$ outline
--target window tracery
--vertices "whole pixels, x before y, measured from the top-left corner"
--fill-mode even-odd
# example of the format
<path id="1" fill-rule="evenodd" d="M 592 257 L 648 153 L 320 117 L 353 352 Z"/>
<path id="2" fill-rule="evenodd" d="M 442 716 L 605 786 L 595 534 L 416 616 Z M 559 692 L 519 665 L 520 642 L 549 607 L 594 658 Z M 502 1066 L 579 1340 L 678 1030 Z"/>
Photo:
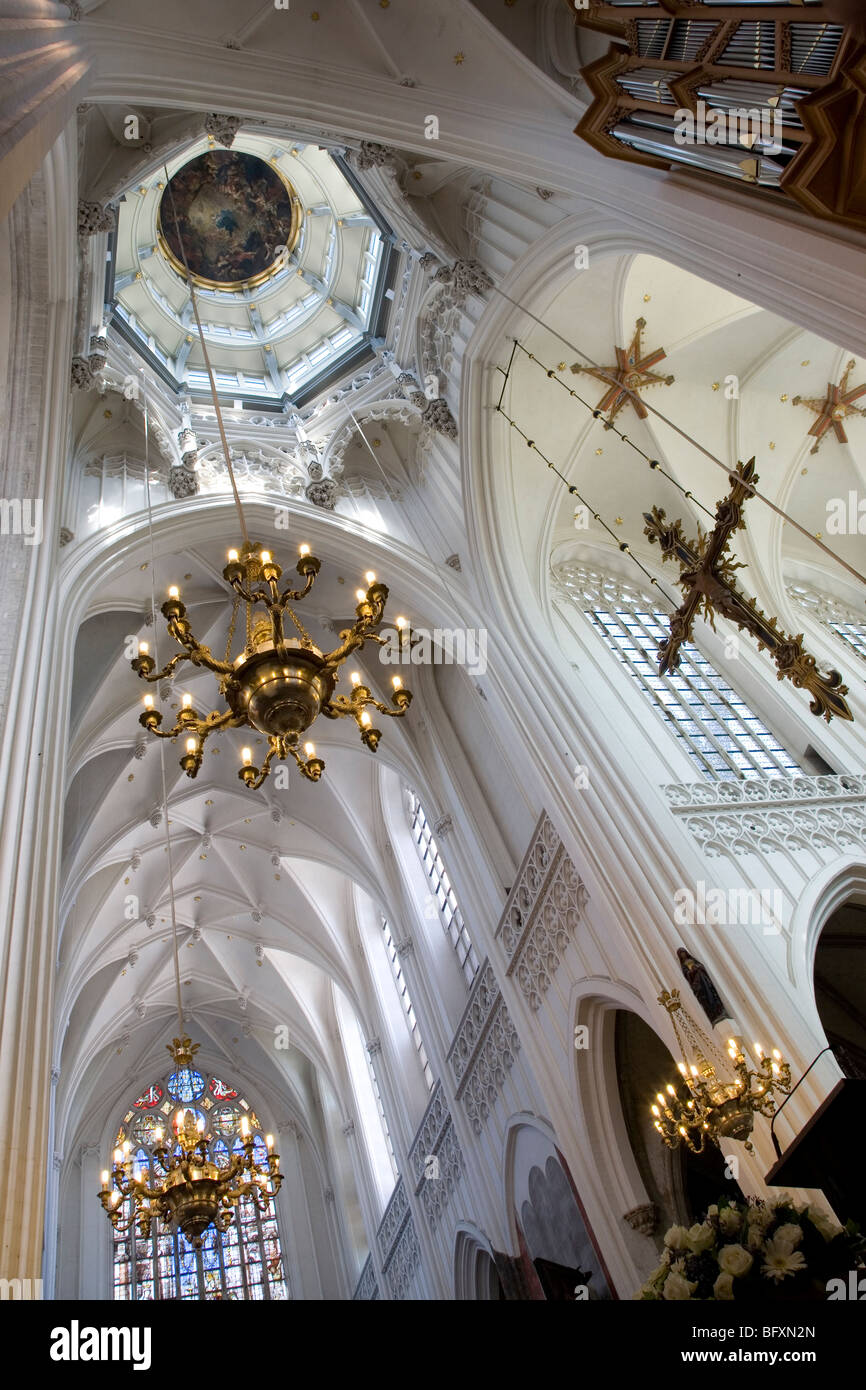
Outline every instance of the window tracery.
<path id="1" fill-rule="evenodd" d="M 775 774 L 794 775 L 802 770 L 794 758 L 694 643 L 683 643 L 681 664 L 674 673 L 659 676 L 656 649 L 668 631 L 667 619 L 653 598 L 626 582 L 574 563 L 556 565 L 553 576 L 560 591 L 582 610 L 599 634 L 624 665 L 682 745 L 703 777 L 726 780 Z"/>

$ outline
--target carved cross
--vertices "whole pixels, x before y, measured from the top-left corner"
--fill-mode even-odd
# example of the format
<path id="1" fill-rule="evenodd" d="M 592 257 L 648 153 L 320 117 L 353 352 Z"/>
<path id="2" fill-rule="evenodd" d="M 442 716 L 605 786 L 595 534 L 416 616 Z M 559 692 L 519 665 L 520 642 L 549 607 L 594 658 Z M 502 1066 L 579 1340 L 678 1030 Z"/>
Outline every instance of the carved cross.
<path id="1" fill-rule="evenodd" d="M 715 630 L 714 615 L 717 611 L 756 638 L 760 650 L 766 648 L 774 654 L 778 679 L 789 678 L 797 688 L 804 688 L 812 695 L 811 712 L 829 721 L 834 715 L 851 721 L 854 717 L 843 697 L 848 692 L 838 671 L 819 672 L 815 658 L 803 650 L 802 634 L 792 637 L 779 629 L 775 617 L 770 619 L 735 585 L 734 572 L 743 566 L 726 551 L 732 534 L 744 528 L 743 503 L 754 491 L 758 481 L 754 458 L 747 463 L 737 463 L 736 472 L 729 475 L 731 495 L 717 503 L 714 531 L 700 534 L 697 542 L 690 542 L 683 536 L 681 520 L 666 524 L 664 511 L 654 506 L 652 512 L 644 514 L 646 537 L 660 546 L 664 560 L 678 560 L 682 569 L 678 582 L 687 597 L 670 619 L 670 635 L 659 647 L 659 674 L 669 673 L 679 665 L 681 645 L 690 639 L 695 618 L 702 615 Z"/>
<path id="2" fill-rule="evenodd" d="M 825 435 L 832 429 L 839 443 L 848 443 L 848 438 L 842 422 L 850 415 L 866 416 L 866 411 L 854 405 L 855 401 L 866 395 L 866 383 L 848 391 L 848 380 L 856 364 L 852 358 L 848 363 L 844 374 L 839 384 L 828 383 L 825 399 L 793 397 L 793 406 L 803 405 L 818 416 L 807 433 L 816 439 L 809 453 L 816 454 Z"/>
<path id="3" fill-rule="evenodd" d="M 671 385 L 675 378 L 671 375 L 663 376 L 650 370 L 667 356 L 663 348 L 644 354 L 642 344 L 642 334 L 647 322 L 641 317 L 636 322 L 635 334 L 628 348 L 615 347 L 616 365 L 597 368 L 584 367 L 576 362 L 571 369 L 573 373 L 590 375 L 608 385 L 609 389 L 595 408 L 600 413 L 610 412 L 604 426 L 608 430 L 615 417 L 626 404 L 631 403 L 640 419 L 647 419 L 648 412 L 636 392 L 650 385 L 661 384 Z"/>

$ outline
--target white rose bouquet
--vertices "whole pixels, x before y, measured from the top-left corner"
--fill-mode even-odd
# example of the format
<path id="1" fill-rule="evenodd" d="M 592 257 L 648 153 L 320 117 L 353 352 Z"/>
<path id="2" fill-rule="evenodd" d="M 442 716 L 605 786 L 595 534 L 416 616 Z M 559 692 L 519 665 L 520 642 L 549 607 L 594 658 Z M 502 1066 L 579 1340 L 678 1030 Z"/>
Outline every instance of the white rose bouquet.
<path id="1" fill-rule="evenodd" d="M 851 1222 L 845 1229 L 828 1219 L 823 1212 L 795 1204 L 789 1195 L 770 1201 L 735 1202 L 724 1197 L 708 1208 L 704 1220 L 690 1227 L 674 1226 L 666 1233 L 663 1260 L 635 1297 L 642 1300 L 741 1300 L 760 1301 L 827 1298 L 827 1282 L 863 1265 L 863 1243 Z"/>

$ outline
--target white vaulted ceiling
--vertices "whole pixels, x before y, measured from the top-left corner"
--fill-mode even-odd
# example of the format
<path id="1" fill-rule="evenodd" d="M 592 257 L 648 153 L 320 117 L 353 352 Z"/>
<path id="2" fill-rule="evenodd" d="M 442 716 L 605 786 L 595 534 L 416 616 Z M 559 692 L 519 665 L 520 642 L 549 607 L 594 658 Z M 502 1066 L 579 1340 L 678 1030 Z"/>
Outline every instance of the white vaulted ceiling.
<path id="1" fill-rule="evenodd" d="M 411 717 L 423 718 L 423 693 L 405 721 L 387 720 L 376 756 L 362 746 L 354 723 L 321 719 L 310 733 L 327 768 L 320 784 L 310 784 L 293 770 L 284 789 L 273 776 L 256 792 L 239 781 L 240 747 L 246 741 L 260 754 L 262 740 L 238 730 L 209 741 L 202 769 L 193 781 L 177 765 L 182 748 L 146 735 L 137 722 L 145 686 L 130 669 L 125 649 L 144 637 L 163 664 L 176 649 L 159 614 L 156 627 L 147 621 L 154 591 L 158 608 L 170 583 L 179 583 L 196 636 L 222 655 L 233 605 L 221 574 L 227 547 L 237 543 L 237 521 L 225 499 L 198 498 L 195 503 L 159 509 L 152 562 L 146 532 L 109 539 L 110 575 L 87 588 L 92 597 L 76 641 L 75 670 L 83 691 L 71 710 L 57 996 L 63 1062 L 60 1098 L 70 1135 L 78 1122 L 75 1096 L 100 1096 L 99 1106 L 110 1109 L 117 1088 L 137 1085 L 144 1058 L 155 1066 L 176 1022 L 171 913 L 172 884 L 176 907 L 185 1023 L 224 1066 L 275 1087 L 290 1111 L 315 1133 L 322 1089 L 346 1102 L 345 1059 L 341 1051 L 337 993 L 344 995 L 366 1039 L 378 1026 L 370 973 L 386 964 L 378 924 L 382 910 L 397 924 L 405 916 L 388 839 L 407 830 L 402 787 L 422 785 Z M 354 615 L 354 592 L 370 564 L 391 587 L 388 612 L 435 626 L 449 602 L 439 580 L 408 550 L 301 503 L 293 517 L 288 561 L 302 539 L 309 538 L 324 564 L 312 596 L 298 612 L 315 641 L 327 650 Z M 178 673 L 161 708 L 169 721 L 186 689 L 200 710 L 222 707 L 214 678 L 189 666 Z M 392 671 L 373 648 L 350 663 L 382 698 Z M 271 534 L 274 513 L 252 498 L 245 507 L 252 535 Z M 276 1026 L 289 1028 L 290 1050 L 274 1051 Z M 370 949 L 383 957 L 375 967 L 366 963 Z M 169 841 L 162 807 L 167 794 Z"/>
<path id="2" fill-rule="evenodd" d="M 606 387 L 592 376 L 570 372 L 580 350 L 600 366 L 615 363 L 614 346 L 629 346 L 639 317 L 644 317 L 643 351 L 664 347 L 667 356 L 651 370 L 675 377 L 672 385 L 657 384 L 640 392 L 651 414 L 642 422 L 628 403 L 617 415 L 615 425 L 651 458 L 658 457 L 680 485 L 714 513 L 716 501 L 728 492 L 727 473 L 739 461 L 756 457 L 760 491 L 856 568 L 862 561 L 862 538 L 856 534 L 828 535 L 828 500 L 863 488 L 866 477 L 866 419 L 855 416 L 846 420 L 847 445 L 826 434 L 816 455 L 808 432 L 817 417 L 793 398 L 824 398 L 828 383 L 838 383 L 849 361 L 854 360 L 849 388 L 866 381 L 866 361 L 654 256 L 594 258 L 541 313 L 547 327 L 528 326 L 520 340 L 537 364 L 518 351 L 502 407 L 562 470 L 614 532 L 613 539 L 590 517 L 588 530 L 574 530 L 575 499 L 560 485 L 546 485 L 545 463 L 501 420 L 496 427 L 509 452 L 516 512 L 530 571 L 537 574 L 544 555 L 563 553 L 582 539 L 616 554 L 621 541 L 649 566 L 657 569 L 660 552 L 643 537 L 643 513 L 658 504 L 671 519 L 683 517 L 688 535 L 713 524 L 640 456 L 567 392 L 572 388 L 593 408 L 602 400 Z M 742 583 L 750 592 L 765 592 L 800 563 L 829 564 L 815 545 L 756 498 L 747 505 L 747 529 L 736 538 L 735 551 L 749 566 Z M 546 378 L 539 364 L 554 369 L 567 390 Z M 696 445 L 702 445 L 723 461 L 724 470 L 707 459 Z M 493 378 L 490 399 L 497 399 L 499 386 Z M 838 571 L 840 586 L 848 587 L 844 571 Z M 673 567 L 666 567 L 673 592 Z"/>

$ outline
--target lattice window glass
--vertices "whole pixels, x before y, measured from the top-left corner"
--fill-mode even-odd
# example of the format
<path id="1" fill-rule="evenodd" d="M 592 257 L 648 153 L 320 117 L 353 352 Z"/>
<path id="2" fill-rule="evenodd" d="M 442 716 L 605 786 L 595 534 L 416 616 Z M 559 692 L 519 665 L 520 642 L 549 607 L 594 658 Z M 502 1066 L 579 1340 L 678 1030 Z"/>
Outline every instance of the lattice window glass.
<path id="1" fill-rule="evenodd" d="M 682 644 L 680 665 L 675 672 L 661 677 L 658 673 L 657 647 L 668 634 L 667 616 L 658 609 L 654 600 L 628 584 L 574 564 L 557 565 L 554 575 L 562 591 L 582 610 L 677 737 L 700 773 L 710 779 L 730 780 L 769 774 L 793 775 L 802 771 L 795 759 L 693 643 Z"/>
<path id="2" fill-rule="evenodd" d="M 444 928 L 456 952 L 461 969 L 468 985 L 472 984 L 479 962 L 436 842 L 419 798 L 412 792 L 410 806 L 412 835 Z"/>
<path id="3" fill-rule="evenodd" d="M 147 1239 L 131 1231 L 123 1235 L 113 1231 L 113 1296 L 115 1300 L 157 1301 L 162 1299 L 258 1301 L 287 1300 L 289 1296 L 275 1211 L 259 1212 L 254 1203 L 244 1200 L 236 1204 L 234 1223 L 222 1234 L 212 1224 L 204 1233 L 201 1250 L 195 1250 L 180 1232 L 155 1222 Z M 209 1157 L 220 1166 L 228 1166 L 231 1150 L 241 1147 L 240 1119 L 246 1115 L 253 1135 L 256 1159 L 264 1165 L 268 1153 L 257 1114 L 234 1086 L 193 1067 L 181 1069 L 150 1083 L 125 1113 L 114 1140 L 115 1149 L 128 1141 L 139 1175 L 146 1180 L 153 1164 L 154 1132 L 158 1127 L 168 1137 L 179 1111 L 192 1109 L 205 1123 Z M 158 1166 L 151 1181 L 158 1181 Z"/>
<path id="4" fill-rule="evenodd" d="M 365 1048 L 365 1052 L 373 1091 L 394 1178 L 399 1178 L 399 1171 L 394 1150 L 373 1060 L 369 1050 Z"/>
<path id="5" fill-rule="evenodd" d="M 386 949 L 404 1012 L 406 1016 L 411 1035 L 419 1057 L 428 1088 L 433 1090 L 434 1080 L 407 985 L 400 963 L 398 951 L 388 921 L 383 917 L 382 926 Z"/>
<path id="6" fill-rule="evenodd" d="M 793 601 L 810 613 L 862 659 L 866 661 L 866 615 L 861 616 L 841 602 L 804 584 L 787 585 L 787 591 Z"/>

